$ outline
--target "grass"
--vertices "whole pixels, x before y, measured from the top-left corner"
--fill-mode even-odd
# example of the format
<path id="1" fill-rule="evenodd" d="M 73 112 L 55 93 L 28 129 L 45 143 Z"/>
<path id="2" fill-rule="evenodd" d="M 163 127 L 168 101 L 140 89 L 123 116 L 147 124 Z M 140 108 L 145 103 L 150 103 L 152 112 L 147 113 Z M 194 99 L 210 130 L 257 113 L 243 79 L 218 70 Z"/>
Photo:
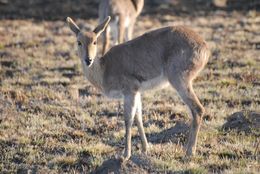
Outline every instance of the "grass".
<path id="1" fill-rule="evenodd" d="M 76 55 L 74 42 L 75 38 L 63 21 L 47 21 L 43 23 L 30 20 L 0 20 L 1 29 L 5 34 L 0 45 L 0 169 L 0 173 L 20 173 L 25 172 L 48 173 L 88 173 L 101 166 L 105 161 L 122 153 L 124 140 L 124 121 L 122 115 L 122 107 L 118 109 L 118 102 L 122 105 L 122 101 L 111 100 L 104 97 L 85 80 L 81 69 L 80 62 Z M 146 133 L 149 141 L 156 137 L 156 141 L 150 143 L 151 147 L 147 155 L 141 153 L 140 141 L 135 125 L 133 129 L 133 157 L 137 158 L 136 165 L 126 164 L 127 173 L 142 171 L 163 173 L 167 172 L 186 173 L 259 173 L 259 140 L 257 132 L 247 134 L 234 131 L 226 132 L 221 129 L 227 117 L 238 111 L 259 111 L 260 99 L 260 74 L 259 49 L 250 42 L 255 37 L 252 33 L 260 30 L 258 19 L 252 10 L 244 14 L 237 12 L 222 12 L 226 15 L 225 19 L 218 11 L 211 11 L 208 16 L 196 17 L 174 16 L 160 17 L 162 21 L 156 19 L 157 14 L 145 15 L 138 19 L 136 29 L 136 36 L 149 29 L 175 23 L 188 25 L 201 34 L 209 43 L 212 54 L 208 64 L 201 74 L 195 81 L 194 88 L 206 110 L 206 115 L 200 131 L 196 156 L 190 160 L 184 159 L 183 144 L 186 138 L 178 139 L 171 137 L 163 141 L 159 136 L 164 136 L 179 122 L 187 123 L 190 119 L 187 108 L 180 100 L 176 92 L 170 88 L 157 91 L 150 91 L 143 94 L 143 118 Z M 84 23 L 97 24 L 94 19 L 80 21 Z M 249 25 L 244 26 L 238 21 L 241 17 Z M 154 25 L 149 21 L 155 21 Z"/>

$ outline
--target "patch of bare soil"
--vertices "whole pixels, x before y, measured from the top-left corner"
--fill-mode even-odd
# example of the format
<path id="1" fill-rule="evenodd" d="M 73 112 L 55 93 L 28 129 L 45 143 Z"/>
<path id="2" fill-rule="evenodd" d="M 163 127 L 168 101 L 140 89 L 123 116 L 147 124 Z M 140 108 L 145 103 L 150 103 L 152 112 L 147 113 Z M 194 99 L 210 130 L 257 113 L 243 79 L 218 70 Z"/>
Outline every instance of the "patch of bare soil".
<path id="1" fill-rule="evenodd" d="M 254 132 L 260 135 L 260 114 L 259 112 L 247 111 L 242 111 L 234 113 L 232 115 L 227 118 L 227 122 L 224 124 L 222 128 L 227 131 L 228 130 L 235 130 L 239 132 L 243 132 L 250 133 Z"/>
<path id="2" fill-rule="evenodd" d="M 143 174 L 148 173 L 147 171 L 143 169 L 134 162 L 138 162 L 137 161 L 133 162 L 132 160 L 128 160 L 126 163 L 122 163 L 119 159 L 112 158 L 114 159 L 110 159 L 103 162 L 103 164 L 94 171 L 93 170 L 92 174 L 102 174 L 113 173 L 115 174 L 128 173 Z"/>

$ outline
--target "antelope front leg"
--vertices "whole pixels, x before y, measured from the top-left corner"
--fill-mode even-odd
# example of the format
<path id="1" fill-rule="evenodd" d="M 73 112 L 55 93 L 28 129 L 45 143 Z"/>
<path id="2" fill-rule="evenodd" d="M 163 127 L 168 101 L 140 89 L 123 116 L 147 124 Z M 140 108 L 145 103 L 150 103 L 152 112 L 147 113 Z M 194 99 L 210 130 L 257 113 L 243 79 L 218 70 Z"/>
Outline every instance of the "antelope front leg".
<path id="1" fill-rule="evenodd" d="M 127 32 L 125 34 L 125 41 L 132 40 L 132 38 L 134 26 L 135 21 L 132 21 L 127 28 Z"/>
<path id="2" fill-rule="evenodd" d="M 136 114 L 135 119 L 138 129 L 141 140 L 142 146 L 142 152 L 146 154 L 147 152 L 148 146 L 147 139 L 145 135 L 143 124 L 142 117 L 142 108 L 141 97 L 140 93 L 137 93 L 136 99 L 137 111 L 137 116 Z"/>
<path id="3" fill-rule="evenodd" d="M 136 110 L 137 96 L 137 94 L 135 93 L 131 94 L 128 94 L 124 96 L 124 110 L 125 128 L 125 149 L 124 153 L 123 158 L 124 161 L 129 159 L 131 155 L 131 129 L 133 122 Z"/>

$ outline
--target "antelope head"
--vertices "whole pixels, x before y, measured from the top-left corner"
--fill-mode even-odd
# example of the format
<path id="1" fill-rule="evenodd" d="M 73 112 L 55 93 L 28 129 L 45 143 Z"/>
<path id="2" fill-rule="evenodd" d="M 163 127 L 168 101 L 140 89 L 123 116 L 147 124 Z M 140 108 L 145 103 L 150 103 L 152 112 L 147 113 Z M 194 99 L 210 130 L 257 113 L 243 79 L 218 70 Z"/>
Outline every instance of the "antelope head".
<path id="1" fill-rule="evenodd" d="M 85 65 L 86 67 L 90 67 L 94 61 L 95 58 L 97 53 L 97 39 L 106 28 L 111 18 L 109 15 L 105 20 L 101 23 L 92 31 L 88 31 L 84 33 L 83 33 L 73 20 L 69 17 L 68 16 L 66 20 L 71 30 L 75 33 L 77 40 L 78 54 L 81 59 L 81 60 Z"/>

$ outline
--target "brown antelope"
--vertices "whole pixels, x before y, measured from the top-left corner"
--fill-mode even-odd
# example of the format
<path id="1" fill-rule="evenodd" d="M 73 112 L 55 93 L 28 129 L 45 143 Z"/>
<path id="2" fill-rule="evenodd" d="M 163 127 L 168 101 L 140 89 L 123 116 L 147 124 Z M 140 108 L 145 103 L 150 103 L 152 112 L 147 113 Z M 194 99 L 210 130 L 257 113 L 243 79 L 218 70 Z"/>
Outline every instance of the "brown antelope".
<path id="1" fill-rule="evenodd" d="M 103 36 L 103 47 L 102 54 L 104 55 L 107 51 L 109 49 L 110 43 L 110 34 L 112 34 L 113 44 L 114 45 L 119 44 L 132 39 L 132 35 L 134 26 L 136 19 L 139 15 L 141 12 L 144 5 L 144 0 L 101 0 L 99 6 L 99 21 L 102 22 L 106 19 L 107 16 L 111 16 L 111 20 L 110 24 L 105 30 Z"/>
<path id="2" fill-rule="evenodd" d="M 206 43 L 200 36 L 188 28 L 181 26 L 176 26 L 161 28 L 147 33 L 130 41 L 118 45 L 113 47 L 102 57 L 96 59 L 97 49 L 97 39 L 106 28 L 111 18 L 108 17 L 92 31 L 88 31 L 85 33 L 81 32 L 78 26 L 74 23 L 72 19 L 68 17 L 67 22 L 72 31 L 76 34 L 78 49 L 78 53 L 81 60 L 84 72 L 88 80 L 97 88 L 107 96 L 114 98 L 123 97 L 124 105 L 125 133 L 125 150 L 122 158 L 126 160 L 131 156 L 131 127 L 135 118 L 141 139 L 143 153 L 147 151 L 148 145 L 143 126 L 142 115 L 141 92 L 166 84 L 169 84 L 176 89 L 181 98 L 190 110 L 193 118 L 191 125 L 189 136 L 186 148 L 186 155 L 190 156 L 194 154 L 196 150 L 197 137 L 201 122 L 204 113 L 204 109 L 193 90 L 192 82 L 208 61 L 209 53 Z"/>

